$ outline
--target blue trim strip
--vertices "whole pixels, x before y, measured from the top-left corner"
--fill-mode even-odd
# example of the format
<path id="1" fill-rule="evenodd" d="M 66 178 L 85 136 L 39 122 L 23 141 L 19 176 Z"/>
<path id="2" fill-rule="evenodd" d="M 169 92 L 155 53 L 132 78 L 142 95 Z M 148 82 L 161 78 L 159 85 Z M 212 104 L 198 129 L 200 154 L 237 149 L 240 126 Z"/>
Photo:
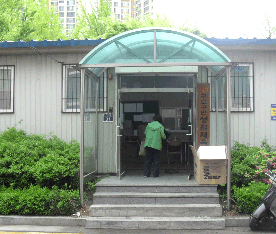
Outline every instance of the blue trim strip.
<path id="1" fill-rule="evenodd" d="M 227 38 L 223 39 L 211 38 L 204 39 L 211 43 L 217 46 L 219 45 L 223 45 L 227 46 L 232 45 L 276 45 L 276 39 L 269 39 L 271 38 L 265 39 L 259 39 L 255 38 L 251 39 L 245 39 L 241 38 L 237 39 L 231 39 Z"/>
<path id="2" fill-rule="evenodd" d="M 53 47 L 72 46 L 81 46 L 98 45 L 105 41 L 104 39 L 92 40 L 88 39 L 82 40 L 77 40 L 71 39 L 73 40 L 64 40 L 50 41 L 46 40 L 42 41 L 36 41 L 32 40 L 29 42 L 25 42 L 18 40 L 20 41 L 14 42 L 10 41 L 0 42 L 0 48 L 22 48 L 31 46 L 34 47 Z"/>
<path id="3" fill-rule="evenodd" d="M 101 38 L 97 40 L 86 39 L 84 40 L 74 40 L 76 39 L 67 40 L 47 41 L 49 40 L 40 41 L 36 41 L 32 40 L 28 42 L 19 41 L 13 42 L 15 41 L 8 41 L 0 42 L 0 48 L 20 48 L 29 47 L 29 45 L 33 47 L 52 47 L 73 46 L 81 46 L 98 45 L 107 40 Z M 209 38 L 205 38 L 205 40 L 212 44 L 216 46 L 223 45 L 227 46 L 234 45 L 276 45 L 276 39 L 255 39 L 257 38 L 251 39 L 245 39 L 241 38 L 237 39 L 232 39 L 224 38 L 226 39 Z"/>

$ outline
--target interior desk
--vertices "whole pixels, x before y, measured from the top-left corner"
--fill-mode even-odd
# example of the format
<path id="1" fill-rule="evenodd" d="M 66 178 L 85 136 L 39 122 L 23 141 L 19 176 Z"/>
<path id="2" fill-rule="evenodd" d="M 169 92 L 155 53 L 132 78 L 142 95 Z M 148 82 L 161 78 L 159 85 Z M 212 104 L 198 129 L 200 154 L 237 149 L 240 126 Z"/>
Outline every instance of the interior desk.
<path id="1" fill-rule="evenodd" d="M 188 164 L 190 160 L 190 152 L 189 146 L 190 142 L 178 140 L 170 140 L 166 142 L 167 147 L 166 148 L 167 152 L 167 156 L 168 164 L 170 164 L 170 159 L 169 161 L 170 155 L 179 154 L 180 156 L 180 161 L 182 165 L 183 163 L 183 158 L 185 164 Z"/>

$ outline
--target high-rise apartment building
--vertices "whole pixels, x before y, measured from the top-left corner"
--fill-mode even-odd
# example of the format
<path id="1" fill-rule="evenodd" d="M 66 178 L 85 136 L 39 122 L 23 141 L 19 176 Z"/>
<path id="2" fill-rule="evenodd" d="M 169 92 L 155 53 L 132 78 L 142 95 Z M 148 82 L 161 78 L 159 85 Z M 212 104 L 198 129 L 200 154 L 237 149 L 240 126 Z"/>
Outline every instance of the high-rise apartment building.
<path id="1" fill-rule="evenodd" d="M 153 1 L 154 0 L 138 0 L 134 1 L 136 2 L 136 14 L 135 16 L 136 18 L 147 15 L 150 14 L 148 15 L 152 15 L 154 14 Z"/>
<path id="2" fill-rule="evenodd" d="M 134 18 L 136 18 L 141 17 L 148 14 L 153 15 L 153 0 L 110 0 L 111 8 L 112 12 L 114 13 L 118 20 L 119 20 L 123 21 L 129 17 Z M 94 0 L 95 2 L 100 1 L 98 0 Z"/>
<path id="3" fill-rule="evenodd" d="M 154 11 L 153 4 L 153 0 L 110 0 L 111 9 L 117 18 L 119 20 L 123 21 L 129 17 L 134 18 L 140 18 L 148 14 L 153 15 Z M 77 22 L 77 17 L 80 12 L 80 1 L 87 7 L 89 7 L 90 3 L 96 3 L 100 0 L 48 0 L 50 6 L 54 7 L 55 11 L 59 14 L 60 20 L 61 18 L 63 28 L 66 29 L 66 34 L 69 34 L 70 30 L 74 28 Z"/>
<path id="4" fill-rule="evenodd" d="M 66 29 L 66 34 L 67 34 L 75 27 L 77 16 L 79 12 L 79 0 L 48 0 L 50 6 L 54 7 L 55 11 L 59 14 L 60 20 L 61 18 L 63 28 Z"/>

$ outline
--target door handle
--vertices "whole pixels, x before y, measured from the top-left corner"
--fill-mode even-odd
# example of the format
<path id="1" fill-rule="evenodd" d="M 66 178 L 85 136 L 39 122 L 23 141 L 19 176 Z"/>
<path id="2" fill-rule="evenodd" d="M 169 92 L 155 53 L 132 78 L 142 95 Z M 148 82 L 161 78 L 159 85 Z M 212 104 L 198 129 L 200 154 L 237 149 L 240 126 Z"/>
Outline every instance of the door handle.
<path id="1" fill-rule="evenodd" d="M 122 135 L 116 135 L 119 137 L 124 136 Z M 117 128 L 120 129 L 120 126 L 117 126 Z M 120 130 L 118 130 L 118 131 L 119 131 Z"/>
<path id="2" fill-rule="evenodd" d="M 192 135 L 192 125 L 188 125 L 188 127 L 191 127 L 191 133 L 189 134 L 185 134 L 188 135 Z"/>

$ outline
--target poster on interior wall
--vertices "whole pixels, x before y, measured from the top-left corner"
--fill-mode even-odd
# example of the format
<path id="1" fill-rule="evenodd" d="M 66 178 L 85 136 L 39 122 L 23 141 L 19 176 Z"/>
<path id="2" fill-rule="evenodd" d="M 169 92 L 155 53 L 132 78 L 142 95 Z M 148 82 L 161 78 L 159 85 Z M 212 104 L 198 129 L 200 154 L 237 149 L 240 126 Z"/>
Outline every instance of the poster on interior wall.
<path id="1" fill-rule="evenodd" d="M 202 83 L 198 84 L 198 147 L 201 146 L 209 146 L 210 144 L 210 84 L 208 83 Z"/>
<path id="2" fill-rule="evenodd" d="M 271 120 L 276 120 L 276 104 L 271 104 Z"/>

